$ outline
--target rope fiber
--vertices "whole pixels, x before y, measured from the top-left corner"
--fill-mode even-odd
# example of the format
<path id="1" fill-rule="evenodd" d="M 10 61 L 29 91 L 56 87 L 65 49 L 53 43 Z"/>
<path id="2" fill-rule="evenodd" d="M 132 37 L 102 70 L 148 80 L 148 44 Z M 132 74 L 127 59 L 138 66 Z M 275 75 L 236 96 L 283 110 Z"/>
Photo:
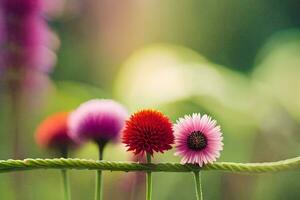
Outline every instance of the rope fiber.
<path id="1" fill-rule="evenodd" d="M 212 164 L 208 164 L 200 168 L 199 166 L 191 164 L 167 163 L 149 164 L 130 162 L 122 162 L 100 161 L 91 160 L 83 159 L 67 159 L 63 158 L 47 159 L 32 159 L 30 158 L 22 160 L 15 160 L 11 159 L 7 160 L 0 160 L 0 173 L 29 170 L 44 169 L 65 169 L 88 170 L 122 171 L 126 172 L 135 171 L 167 172 L 193 172 L 201 170 L 211 170 L 235 173 L 260 173 L 277 172 L 291 170 L 300 170 L 300 156 L 293 158 L 279 161 L 275 162 L 253 163 L 245 163 L 223 162 L 216 162 Z"/>

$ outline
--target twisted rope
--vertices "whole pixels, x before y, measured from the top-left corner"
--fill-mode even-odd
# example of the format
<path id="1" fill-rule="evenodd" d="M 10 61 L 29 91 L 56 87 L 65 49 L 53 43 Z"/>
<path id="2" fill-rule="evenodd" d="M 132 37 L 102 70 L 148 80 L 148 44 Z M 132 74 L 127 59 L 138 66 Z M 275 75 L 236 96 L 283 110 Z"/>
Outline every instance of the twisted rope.
<path id="1" fill-rule="evenodd" d="M 121 162 L 99 161 L 83 159 L 66 159 L 62 158 L 50 159 L 36 159 L 14 160 L 11 159 L 7 160 L 0 160 L 0 173 L 28 170 L 41 169 L 65 169 L 88 170 L 96 170 L 119 171 L 129 172 L 132 171 L 141 171 L 164 172 L 191 172 L 201 170 L 214 170 L 235 173 L 253 173 L 276 172 L 290 170 L 300 170 L 300 156 L 293 158 L 279 161 L 275 162 L 255 163 L 245 163 L 223 162 L 216 162 L 212 164 L 208 164 L 201 168 L 195 165 L 189 164 L 184 165 L 177 163 L 168 163 L 148 164 L 129 162 Z"/>

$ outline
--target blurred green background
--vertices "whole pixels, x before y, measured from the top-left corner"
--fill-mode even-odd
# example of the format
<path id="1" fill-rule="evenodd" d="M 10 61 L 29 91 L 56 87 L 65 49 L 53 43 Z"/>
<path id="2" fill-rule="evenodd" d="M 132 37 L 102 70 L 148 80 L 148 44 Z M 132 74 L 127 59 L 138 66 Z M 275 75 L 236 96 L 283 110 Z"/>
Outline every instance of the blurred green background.
<path id="1" fill-rule="evenodd" d="M 159 1 L 135 0 L 126 1 L 108 0 L 69 0 L 64 3 L 59 16 L 50 22 L 60 39 L 61 46 L 57 56 L 57 64 L 50 76 L 40 75 L 24 92 L 20 125 L 22 133 L 22 157 L 56 157 L 53 153 L 39 148 L 34 141 L 34 131 L 39 122 L 51 113 L 74 109 L 81 103 L 92 98 L 113 98 L 123 103 L 132 112 L 144 107 L 160 109 L 174 121 L 179 117 L 194 112 L 208 113 L 218 120 L 222 128 L 225 146 L 219 161 L 250 162 L 273 161 L 298 156 L 300 147 L 300 3 L 296 0 L 241 0 L 218 1 L 214 0 Z M 287 172 L 251 176 L 247 175 L 227 174 L 219 172 L 203 172 L 204 197 L 208 200 L 293 200 L 300 199 L 300 172 Z M 49 170 L 22 172 L 22 194 L 24 200 L 53 199 L 63 199 L 60 175 L 60 171 Z M 155 173 L 154 179 L 153 199 L 166 200 L 195 199 L 192 175 L 183 173 Z M 133 179 L 130 174 L 105 172 L 104 199 L 116 200 L 143 199 L 144 195 L 143 180 L 133 188 L 127 187 Z M 5 91 L 1 89 L 0 98 L 0 159 L 12 158 L 12 138 L 10 131 L 14 123 L 10 119 L 10 102 Z M 71 171 L 72 200 L 93 199 L 94 185 L 94 171 Z M 13 174 L 0 174 L 0 199 L 16 199 L 12 178 Z M 105 152 L 105 159 L 122 161 L 131 159 L 131 154 L 126 153 L 122 144 L 108 146 Z M 97 152 L 95 144 L 88 144 L 79 150 L 71 153 L 72 157 L 97 159 Z M 178 162 L 180 158 L 173 156 L 173 150 L 163 155 L 155 155 L 156 162 Z"/>

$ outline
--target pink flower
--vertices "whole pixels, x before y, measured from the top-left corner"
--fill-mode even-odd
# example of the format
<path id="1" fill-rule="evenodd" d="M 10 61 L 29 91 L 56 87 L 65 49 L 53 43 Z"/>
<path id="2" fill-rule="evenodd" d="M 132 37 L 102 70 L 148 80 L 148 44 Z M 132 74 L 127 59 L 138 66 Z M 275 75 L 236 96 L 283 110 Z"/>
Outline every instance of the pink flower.
<path id="1" fill-rule="evenodd" d="M 125 193 L 133 196 L 137 196 L 140 190 L 144 188 L 146 176 L 147 175 L 143 172 L 130 172 L 132 173 L 128 173 L 124 174 L 124 175 L 119 183 L 121 188 L 124 192 Z M 130 160 L 131 161 L 141 163 L 146 163 L 146 156 L 142 154 L 137 154 L 139 155 L 133 155 Z"/>
<path id="2" fill-rule="evenodd" d="M 220 152 L 223 148 L 222 138 L 223 139 L 220 127 L 216 125 L 216 120 L 212 120 L 209 116 L 205 115 L 201 117 L 201 115 L 195 113 L 191 116 L 189 115 L 185 115 L 184 118 L 180 118 L 174 126 L 175 143 L 176 147 L 176 151 L 175 155 L 178 155 L 182 157 L 181 163 L 187 163 L 198 164 L 201 168 L 205 164 L 214 162 L 220 156 Z"/>
<path id="3" fill-rule="evenodd" d="M 81 142 L 85 140 L 92 140 L 99 144 L 105 144 L 109 141 L 119 139 L 120 132 L 124 125 L 126 119 L 128 115 L 126 109 L 120 104 L 112 100 L 104 99 L 93 99 L 95 100 L 90 100 L 80 105 L 75 111 L 71 113 L 68 123 L 70 131 L 70 136 L 74 138 L 76 141 Z"/>
<path id="4" fill-rule="evenodd" d="M 0 46 L 5 48 L 0 50 L 0 59 L 1 64 L 0 69 L 1 71 L 12 70 L 22 71 L 24 70 L 35 71 L 35 70 L 47 73 L 51 70 L 56 60 L 56 56 L 51 46 L 53 35 L 49 28 L 46 20 L 43 16 L 43 12 L 42 7 L 43 1 L 39 0 L 2 0 L 0 3 Z"/>

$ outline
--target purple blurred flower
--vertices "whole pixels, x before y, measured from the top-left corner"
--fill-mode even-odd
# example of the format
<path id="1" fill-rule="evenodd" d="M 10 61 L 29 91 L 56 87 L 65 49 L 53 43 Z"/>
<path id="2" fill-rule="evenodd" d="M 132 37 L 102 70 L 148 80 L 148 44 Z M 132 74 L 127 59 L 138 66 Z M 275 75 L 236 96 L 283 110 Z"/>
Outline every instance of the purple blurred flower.
<path id="1" fill-rule="evenodd" d="M 54 64 L 56 59 L 54 52 L 50 48 L 52 40 L 52 34 L 48 27 L 45 19 L 42 15 L 42 4 L 40 0 L 2 0 L 0 3 L 0 41 L 2 49 L 0 53 L 1 64 L 0 68 L 5 69 L 35 70 L 45 72 L 49 72 Z"/>
<path id="2" fill-rule="evenodd" d="M 129 199 L 141 199 L 140 194 L 144 194 L 143 190 L 145 187 L 146 174 L 143 172 L 130 172 L 132 173 L 128 173 L 124 174 L 119 182 L 120 189 L 122 189 L 124 194 L 124 195 L 128 194 L 129 195 L 128 197 L 124 196 L 124 198 Z M 146 156 L 142 154 L 138 154 L 140 155 L 133 155 L 130 160 L 131 162 L 146 163 Z M 142 189 L 142 193 L 141 191 Z"/>
<path id="3" fill-rule="evenodd" d="M 102 145 L 111 140 L 115 141 L 119 139 L 120 132 L 124 125 L 128 114 L 125 108 L 120 104 L 112 100 L 101 99 L 95 99 L 86 102 L 82 104 L 74 111 L 70 114 L 68 125 L 69 123 L 70 134 L 73 138 L 79 142 L 86 140 L 92 140 L 99 144 L 103 144 Z"/>

